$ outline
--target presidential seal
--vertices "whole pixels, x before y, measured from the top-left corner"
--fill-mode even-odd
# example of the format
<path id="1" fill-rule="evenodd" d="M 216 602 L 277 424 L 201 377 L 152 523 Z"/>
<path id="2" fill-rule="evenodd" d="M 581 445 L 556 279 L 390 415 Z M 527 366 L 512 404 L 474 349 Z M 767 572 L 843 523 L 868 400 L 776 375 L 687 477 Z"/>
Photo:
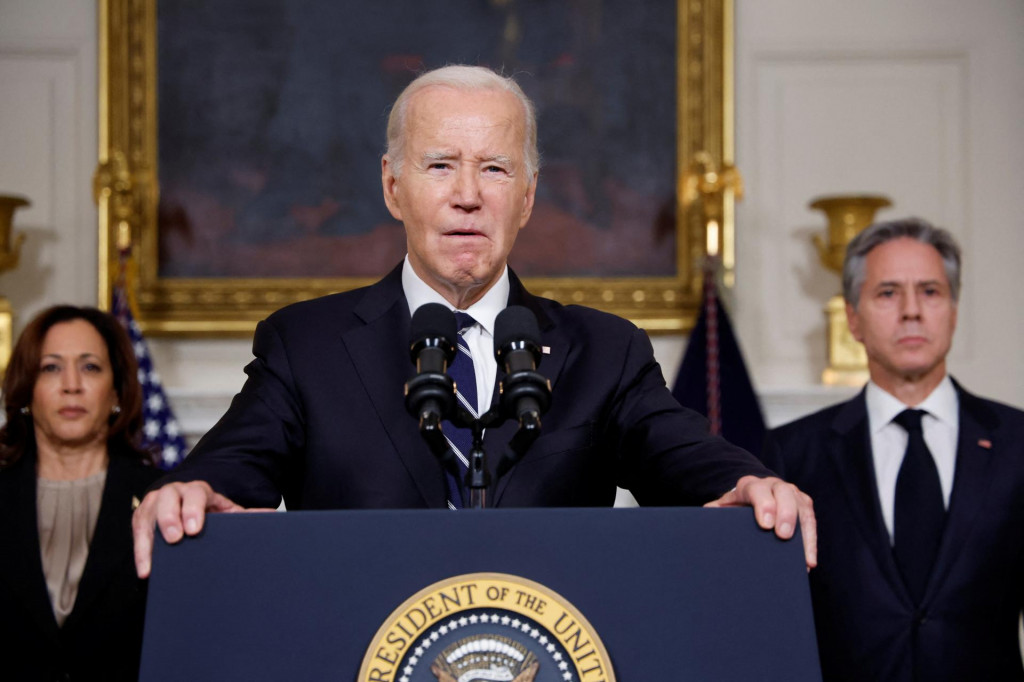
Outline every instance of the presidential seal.
<path id="1" fill-rule="evenodd" d="M 454 577 L 428 586 L 402 603 L 379 629 L 364 657 L 358 682 L 613 682 L 615 678 L 609 657 L 591 625 L 576 608 L 557 593 L 533 581 L 507 574 L 479 573 Z"/>

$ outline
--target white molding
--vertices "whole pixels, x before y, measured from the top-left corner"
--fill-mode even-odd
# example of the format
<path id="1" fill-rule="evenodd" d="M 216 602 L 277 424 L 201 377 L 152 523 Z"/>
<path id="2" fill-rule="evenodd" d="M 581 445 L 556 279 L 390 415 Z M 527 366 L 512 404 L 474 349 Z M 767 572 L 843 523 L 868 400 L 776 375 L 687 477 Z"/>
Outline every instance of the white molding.
<path id="1" fill-rule="evenodd" d="M 896 205 L 878 217 L 915 214 L 953 228 L 966 250 L 971 248 L 968 212 L 968 100 L 969 54 L 964 48 L 877 50 L 867 53 L 823 47 L 814 50 L 804 47 L 799 50 L 753 49 L 745 54 L 742 67 L 747 79 L 741 83 L 737 162 L 746 174 L 748 197 L 737 207 L 738 243 L 737 325 L 741 339 L 759 339 L 748 351 L 757 386 L 814 385 L 825 365 L 825 320 L 822 310 L 828 298 L 839 291 L 839 278 L 820 265 L 810 238 L 825 231 L 825 216 L 806 207 L 814 196 L 838 193 L 881 193 L 890 196 Z M 973 347 L 969 321 L 961 325 L 954 357 L 968 357 Z M 965 308 L 970 309 L 970 293 L 965 291 Z"/>
<path id="2" fill-rule="evenodd" d="M 0 161 L 0 192 L 25 195 L 33 204 L 15 213 L 15 231 L 27 235 L 18 268 L 0 276 L 0 289 L 11 301 L 15 314 L 15 333 L 40 309 L 57 302 L 96 304 L 97 214 L 91 196 L 90 177 L 96 161 L 95 36 L 80 38 L 44 38 L 33 41 L 0 39 L 0 77 L 6 102 L 0 138 L 10 140 Z"/>

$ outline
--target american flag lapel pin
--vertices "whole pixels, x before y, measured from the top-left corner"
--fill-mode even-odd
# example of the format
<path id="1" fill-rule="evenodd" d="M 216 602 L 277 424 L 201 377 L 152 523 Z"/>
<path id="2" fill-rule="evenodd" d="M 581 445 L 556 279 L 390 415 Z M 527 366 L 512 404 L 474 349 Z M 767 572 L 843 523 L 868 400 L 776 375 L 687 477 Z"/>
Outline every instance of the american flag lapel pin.
<path id="1" fill-rule="evenodd" d="M 978 439 L 978 446 L 985 449 L 992 449 L 992 444 L 991 440 L 987 439 Z"/>

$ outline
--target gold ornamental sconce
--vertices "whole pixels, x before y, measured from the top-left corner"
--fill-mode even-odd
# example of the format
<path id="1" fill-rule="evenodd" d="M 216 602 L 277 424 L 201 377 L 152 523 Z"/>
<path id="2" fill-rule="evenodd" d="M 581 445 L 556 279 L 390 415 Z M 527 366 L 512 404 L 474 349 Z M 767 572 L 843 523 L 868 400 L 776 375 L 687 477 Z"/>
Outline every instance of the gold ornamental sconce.
<path id="1" fill-rule="evenodd" d="M 708 151 L 698 151 L 692 158 L 689 164 L 680 177 L 679 194 L 682 206 L 688 209 L 699 202 L 701 207 L 704 230 L 704 257 L 717 260 L 721 264 L 723 281 L 728 288 L 734 286 L 735 260 L 735 238 L 732 221 L 724 214 L 729 205 L 724 199 L 730 194 L 735 201 L 743 198 L 744 186 L 742 177 L 738 169 L 728 161 L 718 165 Z"/>
<path id="2" fill-rule="evenodd" d="M 19 261 L 21 248 L 25 240 L 26 236 L 22 233 L 15 235 L 13 231 L 13 214 L 19 208 L 31 205 L 25 197 L 9 195 L 0 195 L 0 274 L 16 267 Z M 12 349 L 13 339 L 13 312 L 9 301 L 6 297 L 0 296 L 0 377 L 5 373 Z"/>
<path id="3" fill-rule="evenodd" d="M 841 276 L 846 249 L 855 236 L 872 223 L 878 210 L 892 205 L 891 199 L 880 195 L 832 195 L 816 198 L 809 203 L 810 208 L 823 211 L 828 219 L 828 229 L 825 237 L 817 233 L 813 239 L 823 266 Z M 831 297 L 826 306 L 828 365 L 822 375 L 822 382 L 827 385 L 848 386 L 862 386 L 868 379 L 867 358 L 863 345 L 852 337 L 845 314 L 845 302 L 841 293 Z"/>
<path id="4" fill-rule="evenodd" d="M 116 247 L 120 253 L 132 247 L 132 234 L 131 225 L 135 218 L 135 211 L 132 199 L 133 183 L 126 156 L 120 150 L 114 150 L 109 154 L 109 158 L 97 166 L 93 178 L 93 198 L 102 210 L 105 201 L 111 206 L 111 214 L 116 226 Z"/>

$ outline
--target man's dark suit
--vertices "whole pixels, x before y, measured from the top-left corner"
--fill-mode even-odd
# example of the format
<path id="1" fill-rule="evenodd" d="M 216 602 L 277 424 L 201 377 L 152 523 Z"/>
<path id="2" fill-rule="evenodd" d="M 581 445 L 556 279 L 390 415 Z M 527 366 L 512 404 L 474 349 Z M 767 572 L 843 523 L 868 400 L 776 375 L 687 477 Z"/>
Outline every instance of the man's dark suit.
<path id="1" fill-rule="evenodd" d="M 31 451 L 0 473 L 0 653 L 0 679 L 31 681 L 72 680 L 134 681 L 138 675 L 146 592 L 144 583 L 135 574 L 131 528 L 133 497 L 140 499 L 161 471 L 141 464 L 135 457 L 112 455 L 102 496 L 101 506 L 74 607 L 62 627 L 58 627 L 48 595 L 41 560 L 37 514 L 36 457 Z"/>
<path id="2" fill-rule="evenodd" d="M 410 312 L 403 292 L 400 266 L 374 286 L 289 306 L 260 323 L 254 339 L 254 360 L 246 369 L 249 378 L 225 415 L 168 480 L 204 480 L 242 506 L 277 506 L 281 492 L 289 509 L 445 507 L 446 496 L 443 470 L 420 436 L 416 421 L 404 408 L 403 385 L 415 371 L 409 356 Z M 518 464 L 494 485 L 488 499 L 493 506 L 611 506 L 617 485 L 630 489 L 642 504 L 698 504 L 725 494 L 744 474 L 771 475 L 751 455 L 707 433 L 704 418 L 679 406 L 668 391 L 646 334 L 620 318 L 578 306 L 565 306 L 530 295 L 512 273 L 509 305 L 524 305 L 536 313 L 547 353 L 538 368 L 553 384 L 552 406 L 543 419 L 542 433 Z M 485 444 L 493 465 L 517 427 L 512 422 L 487 431 Z"/>
<path id="3" fill-rule="evenodd" d="M 822 667 L 826 682 L 841 680 L 902 681 L 1024 680 L 1016 626 L 1024 605 L 1024 412 L 973 396 L 956 385 L 959 401 L 959 434 L 954 483 L 940 549 L 922 604 L 916 609 L 898 571 L 882 517 L 873 468 L 865 393 L 770 432 L 763 459 L 769 467 L 813 497 L 818 529 L 818 567 L 811 571 L 810 579 Z"/>

